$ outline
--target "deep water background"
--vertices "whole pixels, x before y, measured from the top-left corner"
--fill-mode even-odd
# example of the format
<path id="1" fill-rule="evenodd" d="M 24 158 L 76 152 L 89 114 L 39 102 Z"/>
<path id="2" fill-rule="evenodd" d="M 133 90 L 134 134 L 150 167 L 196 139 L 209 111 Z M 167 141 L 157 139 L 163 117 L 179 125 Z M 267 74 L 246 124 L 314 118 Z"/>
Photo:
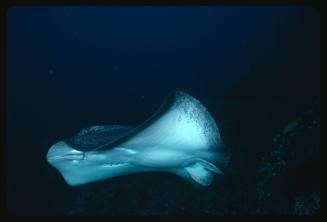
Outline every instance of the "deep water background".
<path id="1" fill-rule="evenodd" d="M 320 210 L 320 164 L 320 12 L 312 7 L 234 7 L 181 6 L 171 7 L 13 7 L 8 9 L 6 20 L 6 156 L 6 197 L 7 209 L 11 214 L 20 215 L 182 215 L 310 214 Z M 59 140 L 77 133 L 80 129 L 92 125 L 120 124 L 127 125 L 138 125 L 150 116 L 171 90 L 180 90 L 188 93 L 201 101 L 213 116 L 221 131 L 223 140 L 232 152 L 231 164 L 224 177 L 217 177 L 210 187 L 203 189 L 196 188 L 177 176 L 161 173 L 141 174 L 119 177 L 78 187 L 69 187 L 54 168 L 47 163 L 45 156 L 50 146 Z M 309 179 L 301 177 L 299 172 L 310 175 Z"/>

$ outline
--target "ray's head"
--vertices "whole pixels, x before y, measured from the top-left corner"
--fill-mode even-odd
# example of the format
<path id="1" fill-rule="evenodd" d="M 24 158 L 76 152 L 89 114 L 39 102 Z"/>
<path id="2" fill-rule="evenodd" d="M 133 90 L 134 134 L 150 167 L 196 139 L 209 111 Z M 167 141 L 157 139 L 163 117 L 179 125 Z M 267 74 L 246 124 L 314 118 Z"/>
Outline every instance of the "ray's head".
<path id="1" fill-rule="evenodd" d="M 58 170 L 61 174 L 67 183 L 71 186 L 75 186 L 84 184 L 92 182 L 106 178 L 122 175 L 129 171 L 132 172 L 130 164 L 126 162 L 120 161 L 124 158 L 119 158 L 119 154 L 115 149 L 108 151 L 83 152 L 72 148 L 72 147 L 63 141 L 60 141 L 52 146 L 49 150 L 47 154 L 47 160 L 49 164 Z"/>

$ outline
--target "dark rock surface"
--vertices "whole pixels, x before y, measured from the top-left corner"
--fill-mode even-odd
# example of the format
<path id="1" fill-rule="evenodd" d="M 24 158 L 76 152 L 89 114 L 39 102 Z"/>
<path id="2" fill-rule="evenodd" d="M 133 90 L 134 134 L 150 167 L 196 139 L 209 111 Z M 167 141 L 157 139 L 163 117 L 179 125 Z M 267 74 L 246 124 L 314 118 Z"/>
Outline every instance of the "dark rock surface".
<path id="1" fill-rule="evenodd" d="M 305 112 L 299 117 L 288 124 L 273 137 L 273 150 L 262 157 L 259 167 L 259 177 L 257 185 L 257 197 L 259 205 L 258 212 L 265 214 L 288 214 L 303 215 L 314 214 L 318 212 L 320 208 L 320 103 L 316 102 L 312 108 Z"/>

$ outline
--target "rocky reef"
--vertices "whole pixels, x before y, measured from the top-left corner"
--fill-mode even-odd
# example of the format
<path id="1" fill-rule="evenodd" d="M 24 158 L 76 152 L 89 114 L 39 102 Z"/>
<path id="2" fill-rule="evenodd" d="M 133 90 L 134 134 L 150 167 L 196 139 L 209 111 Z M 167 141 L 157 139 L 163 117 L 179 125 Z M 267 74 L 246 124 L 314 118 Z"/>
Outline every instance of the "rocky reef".
<path id="1" fill-rule="evenodd" d="M 280 214 L 307 215 L 318 214 L 320 207 L 320 103 L 316 102 L 312 107 L 296 119 L 290 122 L 273 137 L 273 150 L 262 157 L 259 166 L 259 173 L 257 187 L 258 213 L 265 214 Z"/>

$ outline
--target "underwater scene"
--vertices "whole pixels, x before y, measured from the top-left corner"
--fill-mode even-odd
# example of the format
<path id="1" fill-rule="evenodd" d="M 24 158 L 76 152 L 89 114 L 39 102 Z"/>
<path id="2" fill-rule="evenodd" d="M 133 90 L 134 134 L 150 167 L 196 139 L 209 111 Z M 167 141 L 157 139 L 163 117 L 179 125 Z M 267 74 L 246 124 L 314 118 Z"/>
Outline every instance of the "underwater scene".
<path id="1" fill-rule="evenodd" d="M 9 215 L 82 216 L 219 216 L 270 215 L 304 216 L 320 214 L 320 10 L 310 6 L 207 6 L 203 5 L 175 6 L 15 6 L 6 10 L 5 113 L 5 178 L 6 210 Z"/>

